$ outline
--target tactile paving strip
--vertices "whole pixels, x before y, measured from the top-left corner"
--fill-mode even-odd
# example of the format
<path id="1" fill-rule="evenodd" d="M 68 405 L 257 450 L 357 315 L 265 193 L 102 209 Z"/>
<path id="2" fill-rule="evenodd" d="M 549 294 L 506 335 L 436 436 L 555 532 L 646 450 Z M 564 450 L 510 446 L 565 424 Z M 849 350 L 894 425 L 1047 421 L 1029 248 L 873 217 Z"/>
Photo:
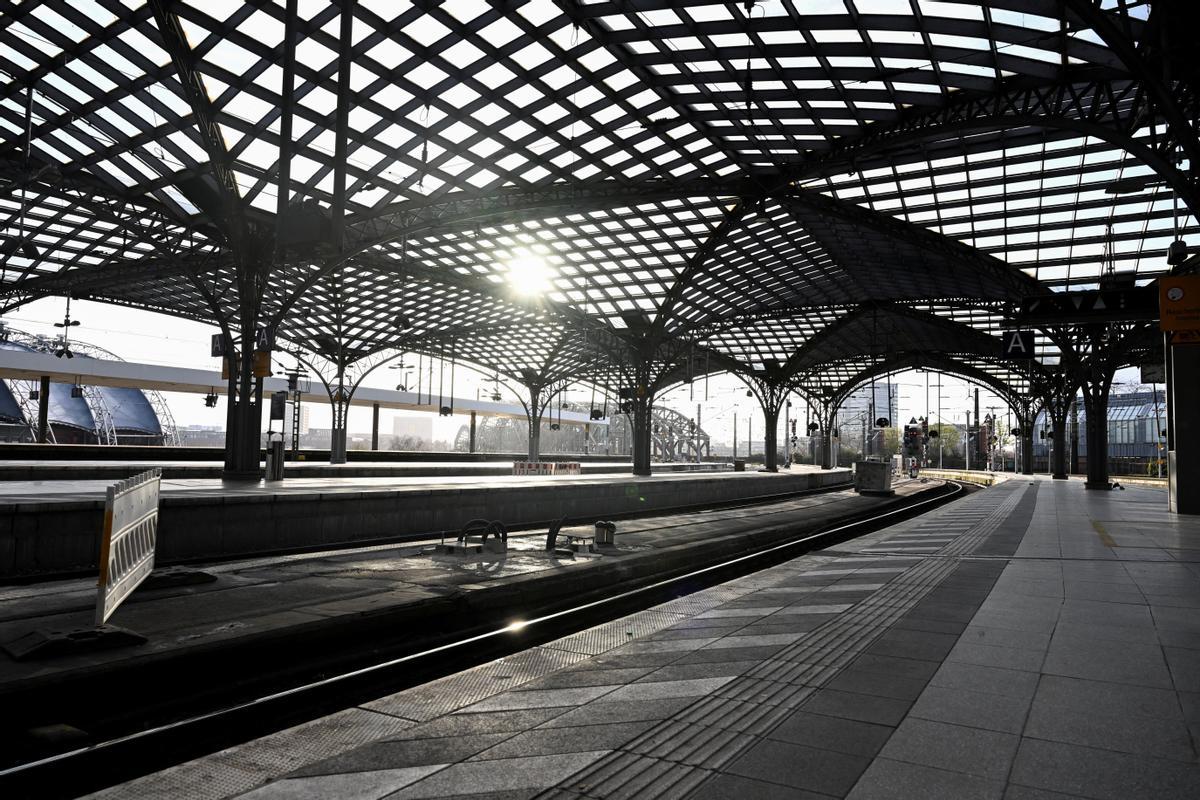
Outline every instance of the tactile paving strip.
<path id="1" fill-rule="evenodd" d="M 738 757 L 756 740 L 745 733 L 765 733 L 788 717 L 812 692 L 839 672 L 956 569 L 958 559 L 942 557 L 920 561 L 862 601 L 724 687 L 655 726 L 581 772 L 538 795 L 538 799 L 575 797 L 620 798 L 680 797 L 704 781 L 714 771 Z M 1023 495 L 1022 490 L 975 495 L 970 514 L 957 507 L 954 520 L 938 526 L 938 531 L 960 531 L 961 537 L 941 550 L 943 555 L 953 556 L 968 553 L 996 529 Z M 888 532 L 897 536 L 902 525 Z"/>
<path id="2" fill-rule="evenodd" d="M 364 704 L 363 708 L 411 720 L 422 722 L 444 715 L 492 696 L 506 691 L 588 658 L 587 654 L 543 647 L 537 647 L 410 689 Z"/>
<path id="3" fill-rule="evenodd" d="M 652 609 L 622 618 L 543 645 L 544 648 L 567 651 L 590 656 L 606 652 L 622 645 L 631 640 L 652 634 L 683 621 L 687 617 L 682 613 L 669 613 L 656 609 Z"/>

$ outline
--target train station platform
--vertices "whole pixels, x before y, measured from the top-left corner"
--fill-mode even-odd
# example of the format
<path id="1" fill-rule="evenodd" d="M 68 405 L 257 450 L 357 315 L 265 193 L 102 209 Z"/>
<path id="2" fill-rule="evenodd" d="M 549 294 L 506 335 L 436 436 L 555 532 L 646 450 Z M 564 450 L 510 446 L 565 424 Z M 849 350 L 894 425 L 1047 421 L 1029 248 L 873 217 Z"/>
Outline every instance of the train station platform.
<path id="1" fill-rule="evenodd" d="M 859 496 L 844 487 L 795 495 L 768 503 L 641 516 L 619 522 L 615 546 L 587 552 L 546 551 L 547 529 L 509 536 L 507 552 L 452 556 L 435 552 L 436 540 L 237 560 L 203 567 L 213 581 L 143 587 L 121 607 L 111 622 L 149 638 L 141 646 L 27 657 L 22 649 L 46 632 L 90 629 L 95 600 L 95 578 L 0 586 L 0 705 L 6 709 L 0 733 L 13 746 L 30 728 L 63 723 L 94 732 L 96 721 L 121 712 L 126 697 L 137 696 L 141 705 L 175 706 L 182 684 L 196 695 L 240 683 L 247 694 L 299 682 L 331 670 L 351 668 L 387 653 L 400 655 L 491 629 L 521 615 L 551 613 L 587 598 L 600 599 L 715 563 L 768 549 L 780 541 L 900 507 L 915 498 L 935 497 L 948 488 L 936 482 L 902 481 L 893 498 Z M 746 474 L 730 484 L 778 486 L 777 475 Z M 579 536 L 595 533 L 591 524 L 565 527 L 561 533 Z M 791 476 L 792 489 L 806 484 L 800 476 Z"/>
<path id="2" fill-rule="evenodd" d="M 659 473 L 645 477 L 629 476 L 625 464 L 621 474 L 532 476 L 458 474 L 433 478 L 422 475 L 382 477 L 292 477 L 280 482 L 231 482 L 201 478 L 175 478 L 162 481 L 156 562 L 162 565 L 349 546 L 359 546 L 454 532 L 472 518 L 499 519 L 512 529 L 549 525 L 563 517 L 592 521 L 617 515 L 657 512 L 700 504 L 741 502 L 848 482 L 851 472 L 798 465 L 778 473 Z M 10 481 L 0 483 L 0 581 L 96 572 L 107 480 Z"/>
<path id="3" fill-rule="evenodd" d="M 101 792 L 95 798 L 446 798 L 875 798 L 1196 798 L 1200 792 L 1200 522 L 1167 513 L 1161 489 L 1086 492 L 1081 482 L 1020 476 L 908 521 L 424 685 L 354 705 L 337 713 Z"/>
<path id="4" fill-rule="evenodd" d="M 166 479 L 221 479 L 224 462 L 162 459 L 118 460 L 0 459 L 0 481 L 62 481 L 121 480 L 135 473 L 158 467 Z M 506 476 L 512 473 L 512 460 L 465 461 L 428 459 L 419 461 L 372 461 L 356 460 L 341 464 L 331 464 L 318 461 L 288 461 L 285 466 L 285 479 L 344 478 L 420 478 L 460 476 Z M 733 469 L 731 463 L 711 462 L 663 462 L 652 464 L 652 472 L 661 474 L 726 471 Z M 587 475 L 629 474 L 632 468 L 629 460 L 580 460 L 581 473 Z"/>

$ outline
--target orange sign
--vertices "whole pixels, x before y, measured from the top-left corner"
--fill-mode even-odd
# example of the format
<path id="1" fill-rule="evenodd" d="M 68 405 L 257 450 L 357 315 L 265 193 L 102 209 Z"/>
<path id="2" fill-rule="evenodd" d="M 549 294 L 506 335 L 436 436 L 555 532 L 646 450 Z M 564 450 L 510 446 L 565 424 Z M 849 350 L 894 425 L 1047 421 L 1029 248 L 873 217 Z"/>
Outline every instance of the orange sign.
<path id="1" fill-rule="evenodd" d="M 1159 297 L 1160 329 L 1164 331 L 1200 331 L 1200 276 L 1164 276 L 1159 279 Z"/>
<path id="2" fill-rule="evenodd" d="M 1171 346 L 1194 345 L 1200 345 L 1200 330 L 1192 331 L 1181 330 L 1168 333 L 1168 341 Z"/>

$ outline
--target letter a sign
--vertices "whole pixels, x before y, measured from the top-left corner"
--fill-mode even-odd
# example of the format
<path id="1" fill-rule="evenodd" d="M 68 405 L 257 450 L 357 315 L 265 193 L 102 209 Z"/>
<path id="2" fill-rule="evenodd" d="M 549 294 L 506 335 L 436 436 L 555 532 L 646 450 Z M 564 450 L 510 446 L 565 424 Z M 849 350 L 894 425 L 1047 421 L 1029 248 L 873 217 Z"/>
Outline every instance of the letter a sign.
<path id="1" fill-rule="evenodd" d="M 1011 331 L 1004 334 L 1002 338 L 1003 344 L 1003 356 L 1008 359 L 1033 359 L 1035 355 L 1035 331 Z"/>

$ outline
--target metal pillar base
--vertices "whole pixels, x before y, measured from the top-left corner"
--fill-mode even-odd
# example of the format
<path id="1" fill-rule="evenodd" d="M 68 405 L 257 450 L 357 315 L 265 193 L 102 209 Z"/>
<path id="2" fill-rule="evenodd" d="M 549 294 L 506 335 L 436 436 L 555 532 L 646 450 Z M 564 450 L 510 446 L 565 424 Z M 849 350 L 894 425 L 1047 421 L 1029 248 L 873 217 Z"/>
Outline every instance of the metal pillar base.
<path id="1" fill-rule="evenodd" d="M 1085 484 L 1085 489 L 1092 490 L 1112 490 L 1113 486 L 1111 482 L 1107 481 L 1101 482 L 1086 481 Z"/>

